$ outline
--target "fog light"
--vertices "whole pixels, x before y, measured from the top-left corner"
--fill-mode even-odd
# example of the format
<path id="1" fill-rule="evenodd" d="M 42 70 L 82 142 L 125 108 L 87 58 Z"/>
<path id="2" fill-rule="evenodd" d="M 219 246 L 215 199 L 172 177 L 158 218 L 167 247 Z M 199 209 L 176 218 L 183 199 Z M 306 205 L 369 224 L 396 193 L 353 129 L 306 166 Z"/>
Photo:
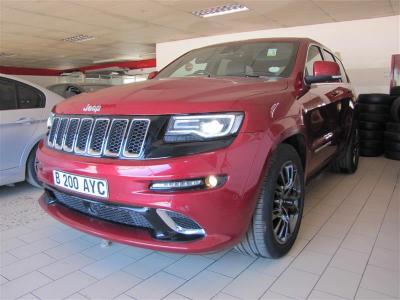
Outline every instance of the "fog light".
<path id="1" fill-rule="evenodd" d="M 206 186 L 209 188 L 213 188 L 217 186 L 219 182 L 218 178 L 215 176 L 213 175 L 209 175 L 211 176 L 207 176 L 204 181 Z"/>

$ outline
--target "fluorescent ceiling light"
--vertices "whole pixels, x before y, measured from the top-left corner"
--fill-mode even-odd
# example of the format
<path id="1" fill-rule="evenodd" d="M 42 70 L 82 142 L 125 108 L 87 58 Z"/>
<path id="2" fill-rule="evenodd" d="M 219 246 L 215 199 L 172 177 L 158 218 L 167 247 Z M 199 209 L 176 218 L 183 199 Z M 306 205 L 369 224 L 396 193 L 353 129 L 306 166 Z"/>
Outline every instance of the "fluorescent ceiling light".
<path id="1" fill-rule="evenodd" d="M 250 9 L 241 4 L 235 3 L 230 3 L 232 4 L 228 4 L 220 6 L 209 8 L 204 9 L 192 12 L 193 15 L 206 18 L 207 17 L 212 17 L 227 14 L 235 13 L 249 10 Z"/>
<path id="2" fill-rule="evenodd" d="M 69 37 L 62 39 L 62 41 L 69 42 L 82 42 L 95 39 L 95 37 L 83 34 L 82 34 L 74 36 L 70 37 Z"/>
<path id="3" fill-rule="evenodd" d="M 149 53 L 145 53 L 134 56 L 122 56 L 113 58 L 97 60 L 93 61 L 93 63 L 100 63 L 115 62 L 133 60 L 139 60 L 143 58 L 145 56 L 153 56 L 157 53 L 153 52 L 147 52 Z"/>

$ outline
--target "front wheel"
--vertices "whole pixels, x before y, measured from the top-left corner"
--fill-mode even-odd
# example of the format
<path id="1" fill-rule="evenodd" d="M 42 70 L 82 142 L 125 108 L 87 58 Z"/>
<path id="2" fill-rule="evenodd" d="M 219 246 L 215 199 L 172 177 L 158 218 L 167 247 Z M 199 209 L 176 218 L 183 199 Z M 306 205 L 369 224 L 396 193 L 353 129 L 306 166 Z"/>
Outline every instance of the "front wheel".
<path id="1" fill-rule="evenodd" d="M 28 158 L 26 166 L 26 178 L 27 182 L 34 186 L 38 188 L 42 188 L 42 184 L 41 183 L 38 179 L 36 169 L 37 160 L 36 159 L 36 153 L 38 146 L 36 145 L 31 151 Z"/>
<path id="2" fill-rule="evenodd" d="M 280 144 L 268 162 L 257 204 L 250 225 L 246 234 L 241 241 L 236 247 L 237 250 L 248 255 L 272 258 L 277 258 L 283 256 L 290 250 L 294 243 L 298 233 L 302 216 L 304 200 L 304 174 L 301 160 L 297 152 L 292 146 L 285 144 Z"/>

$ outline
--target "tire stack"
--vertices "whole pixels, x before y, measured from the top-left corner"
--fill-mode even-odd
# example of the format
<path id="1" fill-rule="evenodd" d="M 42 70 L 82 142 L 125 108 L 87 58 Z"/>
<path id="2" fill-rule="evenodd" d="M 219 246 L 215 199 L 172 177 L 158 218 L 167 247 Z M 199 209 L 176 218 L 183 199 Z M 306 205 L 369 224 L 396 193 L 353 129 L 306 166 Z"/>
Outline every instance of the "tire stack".
<path id="1" fill-rule="evenodd" d="M 386 124 L 389 119 L 391 106 L 393 98 L 386 94 L 360 94 L 358 98 L 359 116 L 359 126 L 360 148 L 360 155 L 369 157 L 382 155 L 384 152 L 384 135 Z"/>
<path id="2" fill-rule="evenodd" d="M 386 129 L 384 133 L 384 144 L 385 156 L 390 159 L 400 160 L 400 97 L 397 97 L 393 102 L 390 112 L 390 117 L 391 121 L 386 124 Z"/>

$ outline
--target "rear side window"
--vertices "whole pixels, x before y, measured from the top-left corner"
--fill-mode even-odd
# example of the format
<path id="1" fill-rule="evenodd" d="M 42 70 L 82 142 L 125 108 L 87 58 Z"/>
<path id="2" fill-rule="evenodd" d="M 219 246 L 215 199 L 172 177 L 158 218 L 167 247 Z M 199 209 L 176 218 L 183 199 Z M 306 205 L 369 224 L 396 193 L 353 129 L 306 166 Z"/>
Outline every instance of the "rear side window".
<path id="1" fill-rule="evenodd" d="M 40 91 L 34 88 L 24 84 L 18 84 L 17 86 L 18 108 L 20 109 L 24 109 L 41 108 L 45 106 L 44 95 Z"/>
<path id="2" fill-rule="evenodd" d="M 349 79 L 342 63 L 337 57 L 335 57 L 336 61 L 338 64 L 339 65 L 342 79 L 342 82 L 346 82 L 345 83 L 349 82 Z"/>
<path id="3" fill-rule="evenodd" d="M 324 49 L 323 52 L 324 57 L 325 61 L 335 62 L 335 60 L 333 54 Z"/>
<path id="4" fill-rule="evenodd" d="M 2 80 L 0 78 L 0 110 L 10 110 L 17 109 L 17 107 L 16 86 L 14 82 L 10 81 Z"/>
<path id="5" fill-rule="evenodd" d="M 314 62 L 323 60 L 319 47 L 313 45 L 309 47 L 307 58 L 305 69 L 305 74 L 306 76 L 313 75 L 313 66 Z"/>

